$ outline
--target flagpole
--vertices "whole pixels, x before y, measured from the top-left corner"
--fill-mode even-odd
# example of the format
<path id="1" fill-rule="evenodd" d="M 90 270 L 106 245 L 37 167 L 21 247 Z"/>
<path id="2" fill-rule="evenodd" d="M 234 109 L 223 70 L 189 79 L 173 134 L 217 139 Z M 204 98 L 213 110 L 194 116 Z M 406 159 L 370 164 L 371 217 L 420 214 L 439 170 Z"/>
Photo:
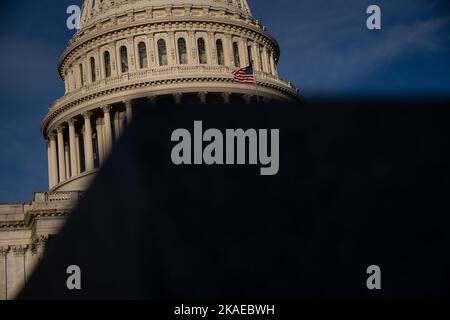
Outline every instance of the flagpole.
<path id="1" fill-rule="evenodd" d="M 255 88 L 257 100 L 257 104 L 260 104 L 259 93 L 258 88 L 256 75 L 255 71 L 253 67 L 253 65 L 251 65 L 254 78 L 255 84 Z"/>

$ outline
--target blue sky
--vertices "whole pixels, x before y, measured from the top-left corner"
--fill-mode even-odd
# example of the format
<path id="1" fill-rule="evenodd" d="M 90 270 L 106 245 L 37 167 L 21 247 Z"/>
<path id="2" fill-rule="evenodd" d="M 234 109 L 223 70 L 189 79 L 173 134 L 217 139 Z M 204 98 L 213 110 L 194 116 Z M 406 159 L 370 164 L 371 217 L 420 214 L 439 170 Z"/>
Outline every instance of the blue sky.
<path id="1" fill-rule="evenodd" d="M 341 96 L 366 96 L 385 97 L 414 95 L 419 96 L 449 95 L 450 89 L 450 8 L 447 0 L 279 0 L 275 1 L 249 0 L 254 16 L 263 22 L 279 42 L 282 49 L 282 54 L 279 69 L 281 75 L 296 84 L 306 98 Z M 24 1 L 3 1 L 0 5 L 0 67 L 3 73 L 0 79 L 0 97 L 2 112 L 0 120 L 0 142 L 2 149 L 0 160 L 0 203 L 27 201 L 31 199 L 33 192 L 47 190 L 47 164 L 45 144 L 39 132 L 40 122 L 53 101 L 63 94 L 63 85 L 56 71 L 57 62 L 73 32 L 65 29 L 66 9 L 69 5 L 82 3 L 75 0 L 28 0 Z M 369 31 L 366 27 L 366 8 L 373 3 L 382 8 L 382 31 Z"/>

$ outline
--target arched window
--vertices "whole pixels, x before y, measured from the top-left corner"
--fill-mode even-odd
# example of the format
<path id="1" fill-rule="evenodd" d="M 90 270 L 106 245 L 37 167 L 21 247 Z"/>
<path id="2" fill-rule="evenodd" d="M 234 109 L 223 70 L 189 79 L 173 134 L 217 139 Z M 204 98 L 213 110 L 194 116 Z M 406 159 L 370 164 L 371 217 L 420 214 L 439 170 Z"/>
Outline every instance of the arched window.
<path id="1" fill-rule="evenodd" d="M 91 80 L 92 82 L 96 82 L 96 66 L 95 59 L 96 58 L 92 57 L 90 59 L 91 76 Z"/>
<path id="2" fill-rule="evenodd" d="M 219 65 L 225 65 L 224 52 L 223 47 L 223 43 L 221 39 L 218 39 L 216 42 L 217 60 Z"/>
<path id="3" fill-rule="evenodd" d="M 178 46 L 178 50 L 179 62 L 181 64 L 186 64 L 188 63 L 187 58 L 187 51 L 186 42 L 184 38 L 179 38 L 177 42 Z"/>
<path id="4" fill-rule="evenodd" d="M 142 69 L 146 68 L 148 67 L 147 52 L 146 45 L 144 42 L 140 42 L 138 45 L 139 61 L 139 68 Z"/>
<path id="5" fill-rule="evenodd" d="M 239 47 L 237 42 L 234 42 L 233 45 L 233 52 L 235 67 L 240 67 L 240 62 Z"/>
<path id="6" fill-rule="evenodd" d="M 104 54 L 104 59 L 105 73 L 105 77 L 108 78 L 111 76 L 111 60 L 109 51 L 105 51 Z"/>
<path id="7" fill-rule="evenodd" d="M 252 46 L 250 45 L 247 47 L 248 53 L 249 64 L 253 66 L 254 62 L 253 53 Z"/>
<path id="8" fill-rule="evenodd" d="M 262 55 L 263 57 L 262 52 L 262 48 L 260 47 L 258 51 L 259 53 L 259 70 L 262 71 L 263 71 L 263 66 Z"/>
<path id="9" fill-rule="evenodd" d="M 167 49 L 165 40 L 161 39 L 157 42 L 158 49 L 159 63 L 160 66 L 166 65 L 168 64 L 167 53 Z"/>
<path id="10" fill-rule="evenodd" d="M 122 46 L 120 49 L 121 68 L 122 73 L 126 73 L 129 71 L 128 60 L 128 55 L 127 48 L 126 46 Z"/>
<path id="11" fill-rule="evenodd" d="M 198 49 L 199 63 L 202 64 L 207 64 L 207 60 L 206 47 L 205 42 L 203 38 L 199 38 L 197 41 Z"/>
<path id="12" fill-rule="evenodd" d="M 83 70 L 83 65 L 81 64 L 79 64 L 80 81 L 82 87 L 84 85 L 84 81 Z"/>
<path id="13" fill-rule="evenodd" d="M 76 89 L 77 87 L 77 83 L 75 79 L 74 70 L 72 69 L 70 74 L 71 74 L 70 78 L 72 85 L 72 89 Z"/>

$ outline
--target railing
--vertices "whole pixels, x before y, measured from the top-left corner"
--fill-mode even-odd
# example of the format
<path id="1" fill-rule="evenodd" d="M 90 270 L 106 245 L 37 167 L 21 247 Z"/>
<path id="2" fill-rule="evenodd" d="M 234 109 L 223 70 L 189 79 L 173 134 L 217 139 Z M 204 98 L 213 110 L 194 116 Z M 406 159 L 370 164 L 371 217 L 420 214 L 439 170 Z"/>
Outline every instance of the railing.
<path id="1" fill-rule="evenodd" d="M 40 193 L 36 193 L 34 197 L 34 202 L 39 203 L 44 203 L 65 202 L 75 202 L 81 199 L 83 192 L 79 191 L 74 191 L 72 192 L 62 192 Z"/>
<path id="2" fill-rule="evenodd" d="M 196 65 L 178 65 L 172 66 L 154 67 L 150 69 L 136 71 L 100 80 L 92 84 L 88 84 L 81 88 L 71 91 L 61 98 L 55 101 L 54 105 L 50 109 L 50 111 L 55 110 L 61 106 L 72 101 L 94 92 L 111 88 L 132 81 L 153 80 L 151 81 L 166 80 L 171 77 L 175 80 L 179 76 L 189 75 L 193 77 L 212 77 L 232 78 L 232 73 L 236 68 L 220 66 Z M 294 91 L 298 91 L 290 82 L 283 80 L 278 76 L 259 71 L 255 71 L 255 75 L 258 82 L 266 82 L 276 84 Z"/>

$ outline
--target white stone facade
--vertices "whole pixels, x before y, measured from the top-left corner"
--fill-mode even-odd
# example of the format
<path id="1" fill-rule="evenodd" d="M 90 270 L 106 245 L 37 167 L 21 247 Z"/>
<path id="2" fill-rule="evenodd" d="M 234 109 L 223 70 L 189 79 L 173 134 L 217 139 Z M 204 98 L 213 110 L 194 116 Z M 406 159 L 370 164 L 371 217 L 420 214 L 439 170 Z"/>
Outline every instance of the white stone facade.
<path id="1" fill-rule="evenodd" d="M 65 94 L 51 106 L 42 123 L 41 131 L 47 143 L 49 180 L 49 193 L 37 193 L 32 203 L 23 205 L 0 205 L 0 300 L 13 298 L 38 260 L 44 239 L 57 232 L 60 225 L 88 185 L 133 116 L 133 101 L 145 98 L 152 104 L 157 104 L 160 97 L 171 97 L 174 103 L 181 104 L 186 96 L 195 97 L 201 103 L 207 103 L 210 96 L 219 96 L 227 104 L 232 98 L 250 102 L 255 95 L 264 100 L 294 101 L 300 99 L 298 91 L 293 85 L 278 76 L 277 67 L 280 51 L 278 44 L 267 32 L 260 22 L 253 18 L 246 0 L 87 0 L 83 6 L 80 29 L 74 36 L 60 59 L 58 70 L 65 84 Z M 257 86 L 234 82 L 232 71 L 253 64 Z"/>

